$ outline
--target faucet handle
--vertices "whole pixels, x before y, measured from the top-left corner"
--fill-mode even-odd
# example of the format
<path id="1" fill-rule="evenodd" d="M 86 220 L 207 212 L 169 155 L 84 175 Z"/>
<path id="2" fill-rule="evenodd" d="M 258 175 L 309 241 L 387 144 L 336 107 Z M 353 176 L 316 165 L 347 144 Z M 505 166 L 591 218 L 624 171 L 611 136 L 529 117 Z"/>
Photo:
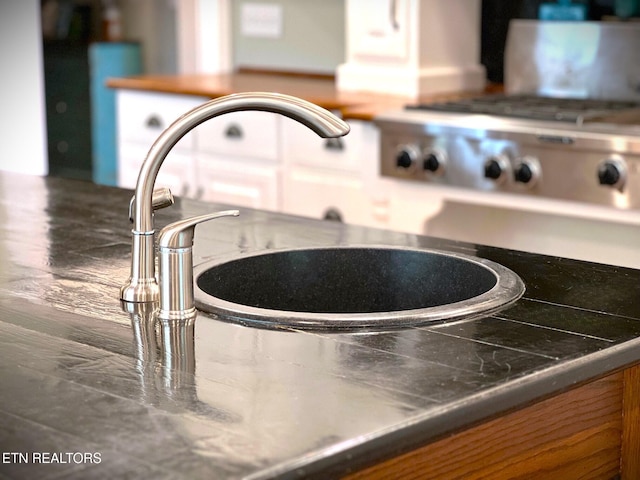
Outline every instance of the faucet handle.
<path id="1" fill-rule="evenodd" d="M 153 211 L 168 207 L 174 204 L 175 201 L 172 193 L 170 189 L 166 187 L 162 187 L 153 190 L 152 197 L 152 207 Z M 132 224 L 134 220 L 135 200 L 135 195 L 133 195 L 130 201 L 129 206 L 129 219 Z"/>
<path id="2" fill-rule="evenodd" d="M 160 308 L 158 316 L 162 321 L 183 320 L 195 316 L 195 306 L 193 288 L 193 263 L 192 250 L 195 226 L 206 221 L 225 216 L 239 216 L 239 210 L 227 210 L 194 217 L 178 221 L 164 227 L 160 232 L 158 237 Z"/>
<path id="3" fill-rule="evenodd" d="M 181 220 L 165 226 L 160 232 L 158 236 L 158 247 L 168 249 L 187 248 L 192 246 L 195 226 L 203 222 L 226 216 L 239 216 L 239 210 L 226 210 L 202 215 Z"/>

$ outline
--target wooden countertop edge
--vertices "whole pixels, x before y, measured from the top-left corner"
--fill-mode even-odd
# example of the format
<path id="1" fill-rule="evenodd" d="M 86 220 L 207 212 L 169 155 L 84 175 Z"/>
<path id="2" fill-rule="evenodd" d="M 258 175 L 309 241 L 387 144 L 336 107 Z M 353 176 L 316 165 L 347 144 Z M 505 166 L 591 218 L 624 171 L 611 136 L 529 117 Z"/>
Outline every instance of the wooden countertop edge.
<path id="1" fill-rule="evenodd" d="M 226 87 L 204 88 L 196 86 L 189 86 L 187 81 L 177 79 L 174 82 L 167 80 L 161 82 L 148 80 L 142 78 L 132 77 L 130 78 L 109 78 L 106 83 L 109 88 L 131 90 L 146 91 L 153 92 L 207 97 L 213 99 L 228 95 L 245 91 L 259 91 L 264 90 L 258 85 L 254 88 L 230 88 Z M 343 101 L 324 96 L 319 96 L 308 93 L 303 95 L 297 92 L 290 94 L 299 96 L 324 108 L 330 110 L 340 111 L 344 115 L 355 102 Z"/>
<path id="2" fill-rule="evenodd" d="M 488 85 L 484 92 L 454 92 L 437 94 L 416 98 L 365 92 L 340 91 L 336 89 L 334 80 L 327 76 L 314 76 L 268 73 L 249 71 L 215 75 L 144 75 L 122 78 L 107 78 L 106 86 L 111 88 L 208 97 L 212 99 L 235 93 L 251 91 L 278 91 L 302 98 L 329 110 L 339 111 L 344 119 L 370 121 L 378 114 L 390 110 L 398 110 L 409 104 L 451 100 L 501 91 L 501 86 Z"/>

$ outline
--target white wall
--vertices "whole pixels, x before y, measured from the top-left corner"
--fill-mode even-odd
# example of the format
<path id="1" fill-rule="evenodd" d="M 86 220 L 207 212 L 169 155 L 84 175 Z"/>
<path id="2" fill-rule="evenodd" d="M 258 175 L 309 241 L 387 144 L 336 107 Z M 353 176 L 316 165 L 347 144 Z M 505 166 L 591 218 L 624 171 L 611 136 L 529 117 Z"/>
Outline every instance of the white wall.
<path id="1" fill-rule="evenodd" d="M 292 71 L 305 71 L 313 73 L 333 73 L 336 66 L 344 60 L 344 0 L 325 0 L 321 2 L 314 0 L 176 0 L 177 48 L 177 58 L 178 72 L 184 74 L 200 73 L 215 74 L 230 72 L 237 67 L 246 67 L 269 70 Z M 282 8 L 283 25 L 281 37 L 273 38 L 251 37 L 242 36 L 240 19 L 243 4 L 264 3 Z"/>
<path id="2" fill-rule="evenodd" d="M 45 176 L 48 172 L 43 62 L 40 22 L 40 0 L 0 0 L 0 62 L 2 74 L 0 82 L 0 169 Z"/>
<path id="3" fill-rule="evenodd" d="M 233 38 L 233 62 L 235 67 L 244 67 L 280 71 L 291 71 L 327 74 L 334 74 L 336 67 L 345 61 L 345 11 L 344 0 L 236 0 L 232 2 Z M 282 14 L 282 28 L 280 35 L 272 37 L 252 36 L 243 34 L 242 21 L 243 8 L 256 4 L 266 4 L 272 7 L 280 7 Z"/>

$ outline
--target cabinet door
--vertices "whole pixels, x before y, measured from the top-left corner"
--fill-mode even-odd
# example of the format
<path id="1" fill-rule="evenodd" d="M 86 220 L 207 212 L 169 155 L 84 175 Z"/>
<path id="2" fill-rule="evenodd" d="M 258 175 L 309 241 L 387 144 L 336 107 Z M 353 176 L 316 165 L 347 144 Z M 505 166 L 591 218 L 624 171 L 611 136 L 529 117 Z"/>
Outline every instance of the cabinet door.
<path id="1" fill-rule="evenodd" d="M 89 64 L 86 44 L 70 41 L 48 41 L 43 43 L 44 76 L 45 82 L 49 173 L 49 175 L 60 176 L 88 180 L 92 179 L 92 153 L 90 79 Z"/>
<path id="2" fill-rule="evenodd" d="M 429 234 L 428 228 L 429 220 L 440 212 L 446 199 L 447 187 L 405 181 L 397 179 L 387 179 L 389 228 L 399 231 L 420 234 Z"/>
<path id="3" fill-rule="evenodd" d="M 283 118 L 281 123 L 283 160 L 286 166 L 297 165 L 302 165 L 327 169 L 354 172 L 360 172 L 361 162 L 365 160 L 359 153 L 362 126 L 360 122 L 349 122 L 351 129 L 350 133 L 343 137 L 326 139 L 322 138 L 305 126 L 290 119 Z M 374 159 L 365 159 L 370 162 Z"/>
<path id="4" fill-rule="evenodd" d="M 379 131 L 371 122 L 349 121 L 351 131 L 347 136 L 340 138 L 342 148 L 327 147 L 323 140 L 304 127 L 284 119 L 282 123 L 283 141 L 283 163 L 285 167 L 285 179 L 283 183 L 283 208 L 285 212 L 317 218 L 338 217 L 349 223 L 379 227 L 385 227 L 389 218 L 388 206 L 389 200 L 386 185 L 378 175 L 379 151 Z"/>
<path id="5" fill-rule="evenodd" d="M 280 195 L 280 169 L 276 166 L 265 166 L 255 161 L 244 159 L 237 159 L 233 161 L 225 160 L 221 157 L 205 155 L 199 155 L 197 161 L 198 189 L 198 198 L 205 201 L 227 204 L 233 206 L 255 208 L 277 211 L 281 208 Z"/>
<path id="6" fill-rule="evenodd" d="M 348 0 L 347 9 L 347 18 L 357 18 L 357 21 L 349 21 L 348 42 L 351 55 L 357 58 L 366 60 L 377 59 L 397 61 L 407 60 L 409 49 L 409 31 L 408 0 Z"/>
<path id="7" fill-rule="evenodd" d="M 321 219 L 339 220 L 346 223 L 370 226 L 384 226 L 385 219 L 377 216 L 376 206 L 365 192 L 361 180 L 356 176 L 323 174 L 311 169 L 293 167 L 287 172 L 285 195 L 283 208 L 286 213 Z"/>
<path id="8" fill-rule="evenodd" d="M 169 187 L 175 196 L 194 197 L 196 193 L 195 182 L 195 168 L 194 161 L 190 155 L 176 151 L 170 151 L 159 172 L 155 182 L 155 187 Z M 148 149 L 138 144 L 132 143 L 121 143 L 118 150 L 118 186 L 125 188 L 135 188 L 141 165 L 147 155 Z"/>
<path id="9" fill-rule="evenodd" d="M 181 116 L 207 100 L 202 97 L 138 91 L 119 90 L 117 95 L 118 142 L 136 142 L 150 148 L 162 132 Z M 194 150 L 195 144 L 193 130 L 179 140 L 173 150 Z"/>
<path id="10" fill-rule="evenodd" d="M 216 155 L 223 155 L 227 157 L 240 157 L 264 160 L 275 162 L 279 161 L 278 136 L 279 115 L 270 112 L 254 111 L 242 111 L 240 112 L 233 112 L 212 119 L 198 126 L 195 131 L 197 138 L 197 148 L 199 152 Z"/>

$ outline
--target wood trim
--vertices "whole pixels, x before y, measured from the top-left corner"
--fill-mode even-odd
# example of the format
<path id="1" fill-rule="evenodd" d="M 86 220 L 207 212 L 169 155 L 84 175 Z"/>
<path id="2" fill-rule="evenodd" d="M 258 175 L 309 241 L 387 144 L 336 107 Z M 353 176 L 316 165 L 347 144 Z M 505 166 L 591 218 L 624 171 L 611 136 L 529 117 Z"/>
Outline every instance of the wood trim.
<path id="1" fill-rule="evenodd" d="M 238 74 L 261 75 L 270 75 L 282 77 L 290 77 L 306 79 L 315 79 L 331 81 L 335 81 L 335 74 L 299 71 L 266 69 L 245 67 L 240 66 L 234 72 Z"/>
<path id="2" fill-rule="evenodd" d="M 463 478 L 467 480 L 478 479 L 526 479 L 565 480 L 569 478 L 594 479 L 612 478 L 619 473 L 622 441 L 622 400 L 623 380 L 628 374 L 619 372 L 446 438 L 380 464 L 347 476 L 348 480 L 402 478 L 423 479 Z M 638 428 L 629 432 L 627 448 L 638 442 Z M 637 377 L 633 378 L 636 391 L 628 390 L 636 406 L 639 402 Z M 628 463 L 630 478 L 639 478 L 632 461 Z M 636 407 L 633 414 L 639 414 Z"/>
<path id="3" fill-rule="evenodd" d="M 622 414 L 623 427 L 622 432 L 621 459 L 621 476 L 622 480 L 633 480 L 640 479 L 640 364 L 623 371 Z"/>

